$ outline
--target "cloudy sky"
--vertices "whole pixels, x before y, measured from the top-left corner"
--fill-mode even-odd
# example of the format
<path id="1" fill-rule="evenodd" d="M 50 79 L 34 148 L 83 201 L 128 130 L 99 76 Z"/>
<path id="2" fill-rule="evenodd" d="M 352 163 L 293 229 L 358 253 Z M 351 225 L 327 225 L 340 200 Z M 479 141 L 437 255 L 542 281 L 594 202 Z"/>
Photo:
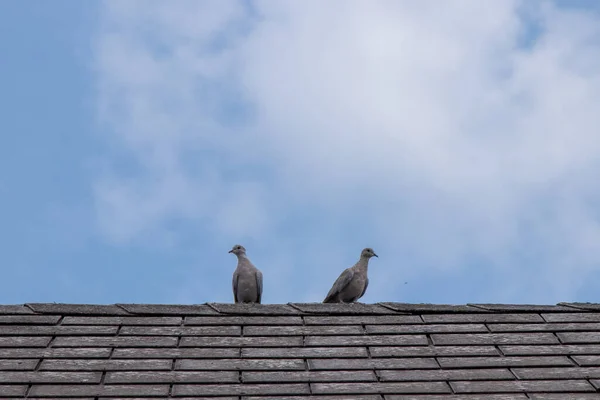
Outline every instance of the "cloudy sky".
<path id="1" fill-rule="evenodd" d="M 32 0 L 0 4 L 0 303 L 47 302 L 102 303 L 181 303 L 232 302 L 231 277 L 236 261 L 227 251 L 236 243 L 244 244 L 252 261 L 264 272 L 263 303 L 320 302 L 339 273 L 356 261 L 362 248 L 373 247 L 380 257 L 370 262 L 370 287 L 362 301 L 457 303 L 556 303 L 562 301 L 600 301 L 600 5 L 597 1 L 363 0 L 255 0 L 118 0 L 104 1 Z"/>

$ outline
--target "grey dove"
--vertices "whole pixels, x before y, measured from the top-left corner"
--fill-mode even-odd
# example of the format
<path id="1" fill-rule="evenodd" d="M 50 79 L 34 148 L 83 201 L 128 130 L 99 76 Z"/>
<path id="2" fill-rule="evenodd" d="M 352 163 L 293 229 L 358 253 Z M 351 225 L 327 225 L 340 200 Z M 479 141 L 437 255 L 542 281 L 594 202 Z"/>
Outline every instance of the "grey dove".
<path id="1" fill-rule="evenodd" d="M 368 286 L 368 264 L 371 257 L 378 257 L 376 253 L 370 248 L 366 248 L 362 250 L 360 258 L 357 263 L 353 266 L 344 270 L 335 282 L 323 302 L 324 303 L 337 303 L 341 302 L 348 303 L 355 302 L 364 295 Z"/>
<path id="2" fill-rule="evenodd" d="M 234 298 L 235 303 L 261 303 L 263 281 L 263 277 L 261 271 L 255 267 L 246 255 L 246 249 L 240 245 L 236 245 L 228 252 L 235 254 L 238 260 L 237 267 L 233 274 L 233 278 L 232 282 Z"/>

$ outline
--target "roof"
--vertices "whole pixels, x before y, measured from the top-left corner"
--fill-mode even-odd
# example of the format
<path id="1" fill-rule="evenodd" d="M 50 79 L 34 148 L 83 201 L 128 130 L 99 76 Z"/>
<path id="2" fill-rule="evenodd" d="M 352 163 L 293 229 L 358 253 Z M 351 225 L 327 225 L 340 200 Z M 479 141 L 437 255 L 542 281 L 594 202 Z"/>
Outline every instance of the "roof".
<path id="1" fill-rule="evenodd" d="M 473 400 L 539 399 L 573 400 L 600 399 L 600 304 L 564 303 L 557 305 L 441 305 L 393 303 L 363 304 L 290 304 L 279 305 L 243 305 L 233 304 L 165 305 L 129 304 L 109 305 L 37 304 L 0 306 L 0 398 L 81 398 L 163 398 L 261 400 L 273 399 L 434 400 L 468 399 Z"/>

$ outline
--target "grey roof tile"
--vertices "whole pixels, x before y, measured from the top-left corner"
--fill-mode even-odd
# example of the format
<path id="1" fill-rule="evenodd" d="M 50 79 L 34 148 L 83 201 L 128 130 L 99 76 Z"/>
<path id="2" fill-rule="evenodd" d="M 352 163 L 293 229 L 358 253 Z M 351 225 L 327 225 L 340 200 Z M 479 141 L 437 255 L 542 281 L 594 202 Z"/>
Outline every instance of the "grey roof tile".
<path id="1" fill-rule="evenodd" d="M 115 335 L 118 330 L 118 326 L 58 326 L 42 325 L 38 326 L 28 325 L 0 325 L 0 336 L 15 335 L 15 336 L 28 335 L 64 336 L 68 335 L 75 336 L 100 335 Z"/>
<path id="2" fill-rule="evenodd" d="M 49 336 L 3 336 L 5 337 L 0 336 L 0 347 L 17 347 L 21 348 L 26 347 L 47 347 L 53 337 Z"/>
<path id="3" fill-rule="evenodd" d="M 538 314 L 530 314 L 526 313 L 520 314 L 512 313 L 508 314 L 492 313 L 487 314 L 426 314 L 422 316 L 426 323 L 542 323 L 546 321 Z"/>
<path id="4" fill-rule="evenodd" d="M 450 383 L 455 393 L 484 393 L 507 392 L 591 392 L 595 391 L 594 387 L 585 380 L 548 380 L 518 381 L 515 380 L 511 381 L 455 381 Z"/>
<path id="5" fill-rule="evenodd" d="M 140 371 L 136 372 L 128 371 L 126 372 L 111 372 L 107 373 L 105 382 L 112 384 L 120 383 L 118 384 L 143 383 L 147 384 L 160 383 L 239 383 L 239 373 L 235 371 L 172 371 L 164 372 L 158 371 L 146 372 Z"/>
<path id="6" fill-rule="evenodd" d="M 600 354 L 600 345 L 502 345 L 498 348 L 506 355 L 570 355 L 585 354 Z"/>
<path id="7" fill-rule="evenodd" d="M 553 393 L 541 393 L 537 394 L 535 393 L 531 393 L 529 398 L 532 400 L 596 400 L 600 399 L 600 395 L 591 393 L 580 393 L 576 394 L 560 393 L 561 394 Z"/>
<path id="8" fill-rule="evenodd" d="M 206 317 L 185 317 L 184 325 L 200 325 L 204 326 L 209 325 L 287 325 L 302 325 L 303 323 L 302 317 L 298 316 L 235 316 Z"/>
<path id="9" fill-rule="evenodd" d="M 47 359 L 58 358 L 75 358 L 89 359 L 100 358 L 108 358 L 112 350 L 111 348 L 0 348 L 0 358 L 15 359 L 34 359 L 43 358 Z"/>
<path id="10" fill-rule="evenodd" d="M 600 344 L 600 331 L 598 332 L 561 332 L 556 334 L 559 338 L 562 343 L 567 344 Z"/>
<path id="11" fill-rule="evenodd" d="M 0 395 L 5 396 L 16 397 L 16 396 L 25 398 L 24 397 L 27 391 L 28 386 L 26 385 L 0 385 Z"/>
<path id="12" fill-rule="evenodd" d="M 36 313 L 47 314 L 76 315 L 126 315 L 128 313 L 120 307 L 116 305 L 101 305 L 79 304 L 44 303 L 29 303 L 25 305 Z"/>
<path id="13" fill-rule="evenodd" d="M 22 314 L 33 314 L 33 312 L 30 308 L 25 306 L 26 305 L 0 305 L 0 315 Z"/>
<path id="14" fill-rule="evenodd" d="M 557 303 L 561 306 L 564 306 L 570 308 L 574 308 L 584 310 L 593 310 L 600 311 L 600 303 L 596 303 L 568 302 Z"/>
<path id="15" fill-rule="evenodd" d="M 591 378 L 600 379 L 600 367 L 585 367 L 561 368 L 555 367 L 557 368 L 513 368 L 512 371 L 519 379 L 526 380 L 575 379 L 589 379 Z"/>
<path id="16" fill-rule="evenodd" d="M 295 347 L 302 346 L 303 341 L 302 336 L 265 337 L 220 337 L 197 336 L 193 337 L 183 337 L 178 345 L 181 347 Z"/>
<path id="17" fill-rule="evenodd" d="M 572 308 L 566 307 L 559 305 L 538 305 L 516 304 L 483 304 L 469 304 L 470 306 L 479 308 L 490 311 L 497 312 L 515 313 L 516 312 L 536 313 L 543 312 L 573 312 Z"/>
<path id="18" fill-rule="evenodd" d="M 241 336 L 241 326 L 227 325 L 229 326 L 162 326 L 158 327 L 138 326 L 124 326 L 119 330 L 119 335 L 124 336 Z"/>
<path id="19" fill-rule="evenodd" d="M 428 341 L 426 335 L 364 335 L 360 336 L 340 336 L 336 337 L 330 336 L 309 336 L 304 339 L 305 346 L 384 346 L 407 345 L 428 345 Z"/>
<path id="20" fill-rule="evenodd" d="M 353 303 L 337 303 L 333 304 L 329 303 L 288 303 L 293 307 L 304 313 L 311 314 L 334 315 L 366 315 L 389 314 L 396 314 L 392 309 L 375 304 Z"/>
<path id="21" fill-rule="evenodd" d="M 427 314 L 431 313 L 438 314 L 442 313 L 446 314 L 455 313 L 480 313 L 485 312 L 485 310 L 467 305 L 430 304 L 416 304 L 402 303 L 384 302 L 379 304 L 394 311 L 419 314 Z"/>
<path id="22" fill-rule="evenodd" d="M 139 360 L 100 360 L 94 359 L 90 360 L 70 359 L 44 359 L 40 366 L 40 371 L 145 371 L 150 370 L 154 371 L 161 370 L 171 370 L 173 361 L 160 359 L 154 360 L 141 359 Z"/>
<path id="23" fill-rule="evenodd" d="M 192 359 L 178 359 L 175 364 L 175 370 L 235 370 L 254 370 L 297 371 L 305 370 L 305 362 L 301 359 L 222 359 L 214 360 Z"/>
<path id="24" fill-rule="evenodd" d="M 358 325 L 348 325 L 336 326 L 317 325 L 313 326 L 244 326 L 244 336 L 288 336 L 317 335 L 321 336 L 328 335 L 334 336 L 347 335 L 360 335 L 364 334 L 364 330 L 362 326 Z"/>
<path id="25" fill-rule="evenodd" d="M 373 382 L 378 381 L 373 371 L 365 370 L 356 370 L 352 371 L 266 371 L 242 372 L 242 381 L 245 383 L 302 382 Z"/>
<path id="26" fill-rule="evenodd" d="M 580 331 L 600 331 L 600 323 L 547 323 L 541 324 L 488 324 L 487 326 L 491 332 L 557 332 Z"/>
<path id="27" fill-rule="evenodd" d="M 140 316 L 123 317 L 119 316 L 102 316 L 98 317 L 90 316 L 66 316 L 63 320 L 62 325 L 125 325 L 160 326 L 179 326 L 182 322 L 182 317 L 168 316 L 165 317 L 149 316 L 140 317 Z"/>
<path id="28" fill-rule="evenodd" d="M 179 305 L 157 304 L 117 304 L 120 308 L 124 309 L 127 313 L 139 315 L 177 315 L 181 316 L 188 315 L 218 315 L 219 313 L 208 305 L 203 304 L 201 305 Z"/>
<path id="29" fill-rule="evenodd" d="M 589 304 L 549 306 L 480 304 L 454 306 L 445 305 L 389 303 L 373 304 L 313 304 L 245 305 L 211 303 L 202 305 L 128 304 L 102 306 L 58 304 L 37 304 L 0 307 L 0 397 L 26 397 L 30 399 L 166 399 L 239 399 L 406 400 L 452 400 L 579 399 L 600 398 L 600 308 Z"/>
<path id="30" fill-rule="evenodd" d="M 403 358 L 387 359 L 381 358 L 379 359 L 309 359 L 308 363 L 310 370 L 345 370 L 368 369 L 435 369 L 440 367 L 434 358 Z"/>
<path id="31" fill-rule="evenodd" d="M 47 325 L 52 325 L 57 324 L 61 317 L 58 315 L 0 315 L 0 325 L 7 324 L 16 324 Z"/>
<path id="32" fill-rule="evenodd" d="M 112 354 L 112 359 L 150 359 L 197 358 L 209 359 L 230 358 L 237 358 L 240 354 L 240 348 L 210 348 L 115 348 Z"/>
<path id="33" fill-rule="evenodd" d="M 30 370 L 34 370 L 38 363 L 38 359 L 0 359 L 0 371 L 9 371 Z"/>
<path id="34" fill-rule="evenodd" d="M 416 324 L 414 325 L 366 325 L 365 329 L 368 334 L 399 334 L 422 333 L 455 333 L 459 332 L 464 333 L 476 333 L 489 332 L 487 328 L 484 324 Z"/>
<path id="35" fill-rule="evenodd" d="M 281 316 L 297 315 L 301 313 L 295 308 L 289 305 L 277 304 L 242 304 L 220 303 L 209 303 L 210 306 L 220 314 L 226 314 L 241 315 L 245 316 L 252 315 Z"/>
<path id="36" fill-rule="evenodd" d="M 545 321 L 550 322 L 558 322 L 562 323 L 575 322 L 600 322 L 600 313 L 576 312 L 578 313 L 567 313 L 545 314 L 541 314 Z"/>
<path id="37" fill-rule="evenodd" d="M 515 378 L 508 369 L 502 369 L 498 368 L 490 369 L 483 369 L 453 369 L 445 370 L 439 369 L 421 370 L 417 369 L 405 370 L 378 370 L 377 374 L 382 381 L 443 381 L 466 380 L 511 380 Z"/>
<path id="38" fill-rule="evenodd" d="M 174 396 L 192 396 L 199 395 L 203 396 L 236 395 L 240 396 L 247 395 L 302 395 L 300 394 L 310 395 L 310 390 L 308 384 L 302 383 L 290 383 L 286 384 L 233 384 L 211 385 L 196 385 L 178 384 L 174 385 L 173 390 Z"/>
<path id="39" fill-rule="evenodd" d="M 558 339 L 551 333 L 502 333 L 468 334 L 432 334 L 431 337 L 435 345 L 483 345 L 487 344 L 496 345 L 506 345 L 511 344 L 515 345 L 522 344 L 559 344 Z"/>
<path id="40" fill-rule="evenodd" d="M 99 336 L 87 336 L 83 337 L 77 336 L 63 336 L 59 337 L 57 336 L 53 342 L 53 347 L 169 347 L 176 346 L 178 341 L 177 337 L 169 337 L 155 336 L 151 337 L 135 336 L 115 336 L 111 337 Z"/>
<path id="41" fill-rule="evenodd" d="M 319 394 L 365 394 L 376 392 L 383 393 L 398 394 L 407 393 L 405 394 L 416 393 L 451 393 L 451 389 L 446 382 L 383 382 L 379 383 L 311 383 L 312 393 Z"/>
<path id="42" fill-rule="evenodd" d="M 500 354 L 494 346 L 421 346 L 417 347 L 405 346 L 400 347 L 370 347 L 369 349 L 372 357 L 425 357 L 448 356 L 499 356 Z"/>
<path id="43" fill-rule="evenodd" d="M 528 357 L 513 356 L 509 357 L 438 357 L 437 360 L 442 368 L 481 368 L 504 367 L 533 366 L 557 366 L 570 367 L 574 365 L 567 357 L 561 356 L 534 356 Z"/>
<path id="44" fill-rule="evenodd" d="M 571 357 L 578 365 L 583 366 L 600 366 L 600 355 L 575 355 Z"/>
<path id="45" fill-rule="evenodd" d="M 306 325 L 352 325 L 363 324 L 378 325 L 389 324 L 393 325 L 398 324 L 421 324 L 424 322 L 419 315 L 375 315 L 353 316 L 309 316 L 311 315 L 303 317 Z"/>
<path id="46" fill-rule="evenodd" d="M 43 371 L 35 372 L 29 371 L 27 372 L 23 371 L 11 372 L 5 371 L 0 374 L 0 383 L 3 384 L 7 383 L 14 384 L 60 383 L 66 383 L 87 384 L 100 383 L 102 372 L 47 372 Z"/>
<path id="47" fill-rule="evenodd" d="M 525 394 L 512 393 L 510 394 L 472 394 L 450 395 L 385 395 L 385 400 L 530 400 Z M 560 400 L 566 400 L 565 398 Z"/>
<path id="48" fill-rule="evenodd" d="M 371 395 L 350 395 L 325 395 L 321 396 L 315 395 L 311 395 L 310 397 L 302 396 L 285 396 L 285 400 L 308 400 L 306 399 L 315 400 L 382 400 L 381 396 L 377 394 Z M 281 397 L 277 396 L 276 397 L 270 396 L 243 396 L 241 400 L 283 400 Z M 223 400 L 223 398 L 219 397 L 218 400 Z M 237 398 L 234 400 L 238 400 Z"/>
<path id="49" fill-rule="evenodd" d="M 287 348 L 255 348 L 245 348 L 241 349 L 242 358 L 347 358 L 368 357 L 367 347 L 309 347 Z"/>
<path id="50" fill-rule="evenodd" d="M 149 385 L 83 385 L 33 385 L 29 393 L 32 396 L 48 397 L 53 396 L 69 397 L 78 396 L 97 396 L 101 397 L 114 396 L 124 396 L 128 397 L 139 396 L 168 396 L 169 390 L 169 384 L 155 385 L 157 384 Z"/>

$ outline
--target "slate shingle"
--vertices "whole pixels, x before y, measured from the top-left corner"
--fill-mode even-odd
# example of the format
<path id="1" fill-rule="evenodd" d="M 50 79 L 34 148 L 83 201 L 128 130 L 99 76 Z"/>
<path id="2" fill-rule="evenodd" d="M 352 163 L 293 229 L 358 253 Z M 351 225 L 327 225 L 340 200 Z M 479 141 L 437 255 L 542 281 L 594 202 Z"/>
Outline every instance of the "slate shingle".
<path id="1" fill-rule="evenodd" d="M 35 304 L 0 307 L 0 398 L 57 399 L 139 399 L 300 400 L 304 399 L 339 400 L 521 400 L 530 399 L 563 400 L 600 398 L 600 304 L 566 304 L 557 306 L 501 305 L 493 304 L 445 305 L 389 303 L 375 304 L 318 304 L 244 305 L 212 304 L 176 305 L 127 304 L 102 306 L 58 304 Z"/>

